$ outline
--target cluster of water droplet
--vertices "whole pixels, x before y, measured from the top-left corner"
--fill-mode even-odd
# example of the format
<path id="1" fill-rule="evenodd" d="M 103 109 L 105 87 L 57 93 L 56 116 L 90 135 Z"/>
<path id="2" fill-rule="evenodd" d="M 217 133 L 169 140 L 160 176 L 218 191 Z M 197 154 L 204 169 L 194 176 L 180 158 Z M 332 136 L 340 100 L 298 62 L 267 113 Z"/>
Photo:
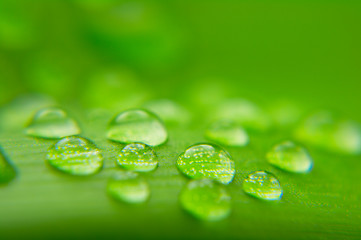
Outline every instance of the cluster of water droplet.
<path id="1" fill-rule="evenodd" d="M 278 115 L 270 117 L 253 103 L 240 99 L 232 99 L 220 104 L 212 113 L 213 122 L 205 129 L 205 138 L 220 145 L 209 143 L 201 143 L 190 146 L 181 153 L 176 161 L 176 165 L 179 171 L 190 179 L 179 195 L 181 205 L 185 210 L 195 217 L 203 220 L 214 221 L 226 218 L 231 212 L 231 197 L 227 190 L 227 185 L 233 181 L 236 173 L 235 162 L 227 151 L 221 147 L 244 147 L 251 141 L 248 132 L 260 132 L 270 130 L 273 121 L 279 124 L 295 124 L 298 114 L 287 120 L 281 108 L 273 109 Z M 169 100 L 155 100 L 147 103 L 143 106 L 151 111 L 140 109 L 131 109 L 120 113 L 109 123 L 106 135 L 109 140 L 122 144 L 114 160 L 117 168 L 116 174 L 109 179 L 107 186 L 107 192 L 114 200 L 135 204 L 143 203 L 150 198 L 150 188 L 142 173 L 153 171 L 158 167 L 158 157 L 152 147 L 164 144 L 168 138 L 168 133 L 164 124 L 176 126 L 189 123 L 190 115 L 188 111 L 179 105 Z M 91 175 L 99 172 L 103 168 L 104 158 L 100 150 L 92 141 L 76 135 L 82 134 L 78 123 L 63 110 L 55 107 L 47 107 L 39 110 L 34 116 L 26 128 L 25 133 L 30 136 L 47 139 L 57 139 L 56 143 L 49 148 L 46 158 L 49 165 L 59 171 L 67 174 L 79 176 Z M 298 140 L 311 145 L 345 154 L 356 154 L 361 153 L 361 129 L 359 125 L 350 121 L 339 120 L 329 113 L 321 112 L 307 118 L 296 127 L 294 136 Z M 291 141 L 284 141 L 277 144 L 266 153 L 265 158 L 272 166 L 285 171 L 295 173 L 307 173 L 311 171 L 313 166 L 313 160 L 305 148 Z M 243 191 L 253 197 L 264 200 L 278 200 L 282 199 L 283 189 L 275 175 L 267 171 L 258 170 L 249 174 L 242 182 Z M 7 183 L 16 177 L 16 170 L 1 150 L 0 155 L 0 183 Z"/>
<path id="2" fill-rule="evenodd" d="M 123 171 L 119 170 L 112 176 L 108 182 L 107 189 L 108 194 L 116 200 L 128 203 L 138 204 L 144 202 L 149 198 L 150 192 L 148 184 L 137 172 L 147 172 L 155 170 L 158 165 L 158 158 L 155 152 L 150 146 L 156 146 L 165 142 L 167 138 L 167 132 L 162 122 L 153 114 L 144 110 L 135 109 L 123 112 L 116 116 L 109 125 L 107 136 L 110 140 L 126 144 L 118 153 L 115 161 L 117 166 L 124 169 Z M 82 176 L 95 174 L 102 169 L 104 160 L 100 150 L 96 145 L 89 140 L 82 137 L 72 136 L 80 133 L 80 130 L 75 121 L 67 116 L 64 111 L 54 108 L 39 111 L 41 114 L 37 113 L 25 132 L 29 135 L 44 138 L 59 138 L 61 139 L 48 150 L 47 159 L 49 165 L 62 172 L 73 175 Z"/>

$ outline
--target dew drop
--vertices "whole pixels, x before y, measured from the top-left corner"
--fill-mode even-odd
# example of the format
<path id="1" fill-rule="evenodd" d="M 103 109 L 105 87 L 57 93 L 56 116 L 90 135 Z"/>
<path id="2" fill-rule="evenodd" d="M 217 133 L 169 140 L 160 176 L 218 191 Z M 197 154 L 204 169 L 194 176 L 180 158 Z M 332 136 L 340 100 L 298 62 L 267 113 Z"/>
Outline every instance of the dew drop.
<path id="1" fill-rule="evenodd" d="M 224 186 L 216 183 L 209 179 L 202 179 L 198 180 L 193 180 L 188 183 L 183 189 L 180 195 L 180 202 L 182 207 L 189 213 L 195 217 L 201 220 L 210 221 L 218 221 L 224 219 L 230 215 L 231 209 L 231 197 L 226 190 Z"/>
<path id="2" fill-rule="evenodd" d="M 225 119 L 231 120 L 239 124 L 243 127 L 250 130 L 257 131 L 265 131 L 269 129 L 271 125 L 271 121 L 269 116 L 261 109 L 254 103 L 247 100 L 241 99 L 230 99 L 220 104 L 212 114 L 211 118 L 216 120 Z"/>
<path id="3" fill-rule="evenodd" d="M 269 163 L 277 167 L 286 171 L 298 173 L 306 173 L 311 171 L 313 165 L 313 161 L 311 157 L 306 149 L 290 141 L 286 141 L 279 144 L 273 147 L 267 154 L 267 159 Z"/>
<path id="4" fill-rule="evenodd" d="M 268 172 L 262 171 L 256 171 L 248 175 L 248 176 L 243 182 L 243 190 L 248 194 L 254 197 L 265 200 L 277 200 L 281 199 L 283 191 L 277 178 L 272 174 Z"/>
<path id="5" fill-rule="evenodd" d="M 107 187 L 107 191 L 110 196 L 116 200 L 119 201 L 131 204 L 138 204 L 146 202 L 149 199 L 150 193 L 149 185 L 146 181 L 139 177 L 137 173 L 132 172 L 128 171 L 127 172 L 123 171 L 125 172 L 120 172 L 113 176 L 108 182 Z"/>
<path id="6" fill-rule="evenodd" d="M 132 143 L 127 145 L 123 148 L 119 154 L 116 162 L 120 166 L 128 170 L 139 172 L 148 172 L 154 170 L 158 165 L 158 158 L 156 154 L 153 149 L 149 146 L 145 144 L 141 143 Z"/>
<path id="7" fill-rule="evenodd" d="M 156 100 L 150 101 L 144 104 L 144 108 L 154 113 L 162 119 L 166 124 L 173 125 L 180 125 L 189 123 L 190 119 L 190 113 L 182 106 L 175 102 L 171 100 L 165 99 L 160 99 Z"/>
<path id="8" fill-rule="evenodd" d="M 80 133 L 80 129 L 76 121 L 69 117 L 65 111 L 61 109 L 52 107 L 50 108 L 46 108 L 41 110 L 36 113 L 31 122 L 26 129 L 26 134 L 31 136 L 52 139 L 57 139 L 62 138 L 68 136 L 76 135 Z"/>
<path id="9" fill-rule="evenodd" d="M 198 144 L 192 146 L 188 148 L 178 157 L 177 164 L 178 169 L 188 177 L 193 179 L 208 178 L 215 180 L 223 184 L 228 184 L 233 180 L 235 173 L 235 166 L 234 162 L 228 152 L 218 146 L 209 144 Z"/>
<path id="10" fill-rule="evenodd" d="M 48 150 L 47 159 L 50 165 L 56 169 L 65 173 L 73 175 L 77 175 L 81 176 L 90 175 L 100 171 L 103 165 L 103 157 L 98 149 L 95 144 L 84 138 L 71 136 L 73 137 L 67 137 L 60 140 Z"/>
<path id="11" fill-rule="evenodd" d="M 4 154 L 3 154 L 1 150 L 0 151 L 0 184 L 4 184 L 9 182 L 13 180 L 16 176 L 16 171 L 15 169 Z"/>
<path id="12" fill-rule="evenodd" d="M 295 137 L 299 140 L 330 152 L 335 152 L 343 154 L 348 154 L 352 155 L 361 154 L 361 126 L 357 123 L 352 121 L 346 120 L 342 120 L 338 119 L 330 113 L 325 111 L 323 112 L 319 112 L 310 116 L 298 126 L 298 127 L 295 131 Z"/>
<path id="13" fill-rule="evenodd" d="M 167 139 L 168 135 L 165 127 L 158 117 L 151 113 L 147 111 L 139 109 L 131 109 L 123 112 L 116 116 L 109 125 L 107 135 L 108 139 L 119 142 L 124 143 L 140 142 L 152 146 L 157 146 L 163 144 Z"/>
<path id="14" fill-rule="evenodd" d="M 232 121 L 224 120 L 219 120 L 210 125 L 207 129 L 205 133 L 205 137 L 210 140 L 214 141 L 222 145 L 239 147 L 244 146 L 245 146 L 249 143 L 249 139 L 248 135 L 244 129 L 238 124 Z"/>

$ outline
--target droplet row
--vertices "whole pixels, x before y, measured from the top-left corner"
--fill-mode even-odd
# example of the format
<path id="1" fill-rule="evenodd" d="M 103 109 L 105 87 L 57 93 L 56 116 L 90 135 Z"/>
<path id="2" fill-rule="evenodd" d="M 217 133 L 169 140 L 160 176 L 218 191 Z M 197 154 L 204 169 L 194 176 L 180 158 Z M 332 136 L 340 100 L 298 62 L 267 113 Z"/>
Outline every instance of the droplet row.
<path id="1" fill-rule="evenodd" d="M 121 168 L 109 180 L 107 186 L 107 192 L 113 199 L 124 202 L 136 204 L 148 201 L 150 194 L 150 189 L 148 184 L 142 176 L 142 172 L 154 171 L 158 166 L 158 157 L 152 147 L 164 144 L 168 138 L 168 134 L 164 124 L 154 113 L 141 109 L 130 109 L 115 116 L 108 126 L 106 134 L 108 139 L 123 144 L 116 156 L 115 163 Z M 179 171 L 191 180 L 186 185 L 179 196 L 182 207 L 192 215 L 199 219 L 213 221 L 224 219 L 231 213 L 231 197 L 227 190 L 227 185 L 233 181 L 236 173 L 235 162 L 227 151 L 218 145 L 211 143 L 201 143 L 190 146 L 176 159 L 176 165 Z M 104 158 L 99 148 L 91 141 L 83 137 L 75 136 L 81 133 L 78 123 L 63 110 L 59 108 L 52 107 L 43 109 L 36 113 L 26 129 L 26 133 L 31 136 L 49 139 L 61 139 L 49 149 L 46 159 L 49 165 L 64 173 L 80 176 L 91 175 L 100 171 L 104 164 Z M 205 131 L 205 137 L 209 140 L 223 146 L 238 147 L 245 147 L 250 141 L 247 131 L 261 131 L 269 129 L 270 121 L 263 112 L 250 102 L 241 100 L 233 100 L 218 109 L 215 120 Z M 315 115 L 304 121 L 295 131 L 295 137 L 300 140 L 325 149 L 333 149 L 341 153 L 356 154 L 361 153 L 361 130 L 357 124 L 349 121 L 340 121 L 324 113 Z M 302 174 L 310 172 L 313 167 L 313 159 L 307 150 L 302 146 L 291 141 L 285 141 L 275 145 L 267 152 L 265 159 L 276 168 L 289 172 Z M 283 194 L 283 190 L 279 181 L 275 175 L 267 171 L 258 170 L 249 174 L 242 182 L 242 190 L 249 195 L 262 200 L 280 200 Z M 166 101 L 155 102 L 146 106 L 169 120 L 167 124 L 175 124 L 176 118 L 166 109 L 173 109 L 176 115 L 184 110 Z M 16 170 L 1 153 L 0 160 L 0 183 L 7 183 L 16 177 Z M 183 119 L 178 123 L 187 121 Z"/>

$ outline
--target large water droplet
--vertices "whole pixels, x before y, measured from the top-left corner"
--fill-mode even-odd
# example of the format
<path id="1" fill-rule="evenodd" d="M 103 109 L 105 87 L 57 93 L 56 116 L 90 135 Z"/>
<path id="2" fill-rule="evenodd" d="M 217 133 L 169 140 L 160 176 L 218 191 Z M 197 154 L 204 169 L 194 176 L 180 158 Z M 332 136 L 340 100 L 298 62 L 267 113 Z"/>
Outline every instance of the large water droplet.
<path id="1" fill-rule="evenodd" d="M 272 150 L 267 153 L 268 162 L 277 167 L 290 172 L 301 173 L 307 173 L 312 169 L 313 163 L 312 159 L 308 152 L 305 148 L 301 147 L 290 141 L 286 141 L 277 145 L 272 148 Z"/>
<path id="2" fill-rule="evenodd" d="M 216 183 L 209 179 L 202 179 L 200 180 L 192 180 L 185 186 L 180 195 L 180 202 L 183 208 L 192 215 L 197 218 L 203 220 L 212 221 L 216 221 L 221 220 L 229 216 L 231 209 L 231 198 L 224 187 L 221 185 Z"/>
<path id="3" fill-rule="evenodd" d="M 221 120 L 215 122 L 208 127 L 205 133 L 206 138 L 207 138 L 220 144 L 228 146 L 244 146 L 248 144 L 249 140 L 248 134 L 246 132 L 240 125 L 234 122 L 226 120 Z"/>
<path id="4" fill-rule="evenodd" d="M 74 175 L 90 175 L 100 171 L 103 165 L 103 157 L 98 149 L 95 144 L 88 140 L 84 138 L 80 137 L 66 137 L 59 141 L 48 150 L 47 159 L 51 166 L 62 172 Z"/>
<path id="5" fill-rule="evenodd" d="M 228 184 L 233 180 L 235 172 L 235 165 L 229 154 L 223 149 L 215 145 L 207 144 L 198 144 L 192 146 L 188 148 L 178 157 L 177 164 L 178 169 L 187 176 L 194 179 L 207 178 L 213 179 L 223 184 Z"/>
<path id="6" fill-rule="evenodd" d="M 252 102 L 242 99 L 230 99 L 220 104 L 210 117 L 217 120 L 224 119 L 228 119 L 240 124 L 242 126 L 247 129 L 258 131 L 264 131 L 269 129 L 271 125 L 271 121 L 269 116 L 265 112 Z"/>
<path id="7" fill-rule="evenodd" d="M 171 100 L 165 99 L 158 99 L 160 100 L 156 100 L 150 101 L 143 105 L 145 106 L 143 107 L 154 113 L 158 115 L 166 124 L 173 125 L 185 124 L 189 123 L 190 117 L 190 113 L 182 106 Z"/>
<path id="8" fill-rule="evenodd" d="M 361 154 L 361 126 L 357 123 L 351 121 L 345 120 L 340 120 L 328 112 L 319 112 L 313 115 L 312 115 L 299 125 L 295 132 L 295 136 L 301 141 L 305 142 L 318 147 L 327 151 L 336 152 L 344 154 Z"/>
<path id="9" fill-rule="evenodd" d="M 16 171 L 15 169 L 8 160 L 6 156 L 3 154 L 1 150 L 0 151 L 0 184 L 8 183 L 16 177 Z"/>
<path id="10" fill-rule="evenodd" d="M 247 193 L 254 197 L 261 199 L 268 200 L 277 200 L 281 199 L 282 195 L 283 192 L 279 182 L 276 177 L 272 174 L 268 172 L 262 171 L 258 171 L 251 173 L 243 182 L 243 190 Z"/>
<path id="11" fill-rule="evenodd" d="M 60 108 L 46 108 L 41 110 L 36 113 L 28 127 L 26 129 L 26 134 L 31 136 L 52 139 L 56 139 L 79 134 L 80 130 L 77 123 L 72 118 L 68 117 L 66 112 Z"/>
<path id="12" fill-rule="evenodd" d="M 156 154 L 150 146 L 140 143 L 132 143 L 125 146 L 121 151 L 118 156 L 117 160 L 117 164 L 125 169 L 140 172 L 146 172 L 154 170 L 158 164 L 158 158 Z"/>
<path id="13" fill-rule="evenodd" d="M 140 142 L 151 146 L 155 146 L 160 145 L 166 141 L 168 136 L 166 129 L 161 121 L 153 114 L 147 111 L 139 109 L 133 109 L 122 112 L 113 119 L 108 128 L 107 137 L 112 140 L 124 143 Z"/>
<path id="14" fill-rule="evenodd" d="M 138 204 L 143 203 L 148 200 L 150 195 L 150 191 L 148 183 L 144 180 L 139 177 L 137 173 L 126 171 L 128 172 L 121 172 L 112 177 L 108 182 L 107 189 L 108 194 L 116 200 L 132 204 Z"/>

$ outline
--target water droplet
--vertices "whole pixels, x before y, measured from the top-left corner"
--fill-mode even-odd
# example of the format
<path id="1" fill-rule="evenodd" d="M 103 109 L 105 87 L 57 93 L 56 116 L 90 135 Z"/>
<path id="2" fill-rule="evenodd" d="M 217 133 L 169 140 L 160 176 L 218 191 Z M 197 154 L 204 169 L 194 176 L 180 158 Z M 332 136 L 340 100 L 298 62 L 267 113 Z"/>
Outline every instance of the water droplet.
<path id="1" fill-rule="evenodd" d="M 225 188 L 221 185 L 216 183 L 209 179 L 202 179 L 198 180 L 192 180 L 185 186 L 180 195 L 180 202 L 183 208 L 192 215 L 197 218 L 202 220 L 211 221 L 216 221 L 224 219 L 230 215 L 231 209 L 231 196 L 227 192 Z"/>
<path id="2" fill-rule="evenodd" d="M 84 138 L 80 137 L 67 137 L 60 140 L 48 150 L 47 159 L 51 166 L 65 173 L 82 176 L 83 175 L 90 175 L 100 171 L 103 165 L 103 157 L 98 149 L 95 144 L 88 140 Z"/>
<path id="3" fill-rule="evenodd" d="M 8 160 L 6 156 L 3 154 L 1 150 L 0 151 L 0 184 L 8 183 L 16 177 L 16 171 L 15 169 Z"/>
<path id="4" fill-rule="evenodd" d="M 158 99 L 160 100 L 156 100 L 150 101 L 145 104 L 144 103 L 144 108 L 154 113 L 162 119 L 166 124 L 173 125 L 187 124 L 190 120 L 190 113 L 182 106 L 171 100 L 165 99 Z"/>
<path id="5" fill-rule="evenodd" d="M 41 110 L 36 113 L 28 127 L 26 129 L 26 134 L 31 136 L 44 138 L 55 139 L 62 138 L 67 136 L 76 135 L 80 133 L 80 129 L 77 124 L 72 118 L 68 117 L 66 112 L 61 109 L 52 107 L 53 108 L 46 108 Z"/>
<path id="6" fill-rule="evenodd" d="M 277 167 L 290 172 L 301 173 L 306 173 L 312 170 L 313 162 L 311 157 L 306 149 L 290 141 L 286 141 L 277 145 L 272 148 L 272 150 L 267 153 L 268 162 Z"/>
<path id="7" fill-rule="evenodd" d="M 168 136 L 166 129 L 161 121 L 153 114 L 147 111 L 139 109 L 133 109 L 122 112 L 113 119 L 108 128 L 107 137 L 114 141 L 125 143 L 140 142 L 152 146 L 156 146 L 160 145 L 166 141 Z"/>
<path id="8" fill-rule="evenodd" d="M 262 171 L 258 171 L 251 173 L 243 182 L 243 190 L 247 193 L 254 197 L 261 199 L 268 200 L 277 200 L 281 199 L 282 195 L 283 192 L 279 182 L 276 177 L 272 174 L 268 172 Z"/>
<path id="9" fill-rule="evenodd" d="M 150 146 L 140 143 L 132 143 L 125 146 L 118 155 L 117 162 L 118 165 L 128 170 L 139 172 L 146 172 L 154 170 L 158 164 L 158 158 L 156 154 Z"/>
<path id="10" fill-rule="evenodd" d="M 361 154 L 361 127 L 358 123 L 347 120 L 342 120 L 338 119 L 332 114 L 328 112 L 319 112 L 312 115 L 302 122 L 295 131 L 296 138 L 302 141 L 328 151 L 341 153 L 344 154 Z"/>
<path id="11" fill-rule="evenodd" d="M 132 204 L 138 204 L 143 203 L 148 200 L 150 195 L 150 191 L 148 183 L 144 180 L 139 177 L 137 173 L 128 171 L 126 172 L 121 172 L 112 177 L 108 182 L 107 189 L 108 194 L 116 200 Z"/>
<path id="12" fill-rule="evenodd" d="M 244 128 L 256 131 L 264 131 L 270 129 L 271 121 L 268 115 L 256 105 L 248 100 L 240 99 L 231 99 L 226 101 L 219 105 L 217 109 L 213 112 L 211 118 L 218 120 L 222 119 L 226 119 L 231 120 L 239 124 Z"/>
<path id="13" fill-rule="evenodd" d="M 225 120 L 221 120 L 215 122 L 208 127 L 205 133 L 206 138 L 207 138 L 220 144 L 228 146 L 245 146 L 249 143 L 249 139 L 248 135 L 244 129 L 238 124 L 234 122 Z"/>
<path id="14" fill-rule="evenodd" d="M 188 148 L 178 157 L 177 164 L 178 169 L 187 176 L 194 179 L 207 178 L 213 179 L 223 184 L 228 184 L 233 180 L 235 173 L 235 165 L 229 154 L 223 149 L 218 146 L 209 144 L 198 144 L 192 146 Z"/>

